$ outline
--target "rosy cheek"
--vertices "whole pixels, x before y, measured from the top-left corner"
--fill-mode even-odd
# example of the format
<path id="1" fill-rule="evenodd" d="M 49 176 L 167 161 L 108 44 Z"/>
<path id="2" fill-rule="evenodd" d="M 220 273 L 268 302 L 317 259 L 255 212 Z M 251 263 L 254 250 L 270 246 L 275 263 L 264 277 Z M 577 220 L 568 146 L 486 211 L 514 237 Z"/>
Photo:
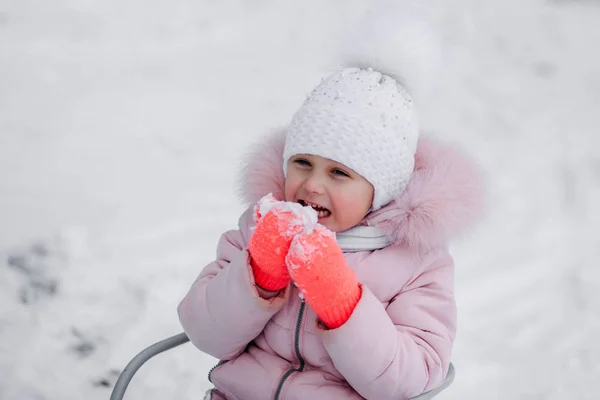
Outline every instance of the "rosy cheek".
<path id="1" fill-rule="evenodd" d="M 288 177 L 285 181 L 284 186 L 284 190 L 285 200 L 288 201 L 292 201 L 295 199 L 296 193 L 298 189 L 298 184 L 295 179 L 292 178 L 294 177 Z"/>
<path id="2" fill-rule="evenodd" d="M 367 212 L 363 212 L 363 204 L 357 201 L 358 197 L 358 193 L 348 194 L 339 197 L 338 199 L 337 206 L 338 210 L 344 210 L 342 215 L 337 217 L 340 221 L 346 224 L 354 225 L 361 221 L 365 213 Z M 345 228 L 349 228 L 349 226 Z"/>
<path id="3" fill-rule="evenodd" d="M 292 197 L 292 193 L 291 186 L 290 184 L 286 182 L 284 189 L 285 200 L 289 202 Z"/>

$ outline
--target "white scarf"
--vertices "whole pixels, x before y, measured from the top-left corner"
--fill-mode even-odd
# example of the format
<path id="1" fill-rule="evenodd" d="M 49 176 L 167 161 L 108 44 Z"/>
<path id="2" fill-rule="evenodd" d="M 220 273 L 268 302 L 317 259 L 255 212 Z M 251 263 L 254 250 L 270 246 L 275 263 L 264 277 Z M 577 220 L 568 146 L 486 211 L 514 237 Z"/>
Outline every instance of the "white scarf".
<path id="1" fill-rule="evenodd" d="M 391 244 L 390 240 L 384 232 L 378 228 L 369 226 L 356 226 L 343 232 L 336 233 L 336 240 L 344 252 L 351 252 L 370 251 L 385 248 Z"/>

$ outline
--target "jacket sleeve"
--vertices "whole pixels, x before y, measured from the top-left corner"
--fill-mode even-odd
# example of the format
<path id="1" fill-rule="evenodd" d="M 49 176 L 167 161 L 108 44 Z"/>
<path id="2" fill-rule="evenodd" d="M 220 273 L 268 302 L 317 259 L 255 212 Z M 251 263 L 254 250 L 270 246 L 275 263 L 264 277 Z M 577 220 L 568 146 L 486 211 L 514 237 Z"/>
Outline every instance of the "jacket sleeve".
<path id="1" fill-rule="evenodd" d="M 258 293 L 249 262 L 249 255 L 246 249 L 247 239 L 243 234 L 249 231 L 248 227 L 251 216 L 247 211 L 240 219 L 240 229 L 226 232 L 222 235 L 218 244 L 216 260 L 205 267 L 178 306 L 178 314 L 182 327 L 192 343 L 202 351 L 222 360 L 229 360 L 241 353 L 249 343 L 258 336 L 272 316 L 282 308 L 287 299 L 289 290 L 285 289 L 275 297 L 265 298 Z"/>
<path id="2" fill-rule="evenodd" d="M 453 261 L 447 254 L 430 265 L 398 293 L 385 308 L 379 300 L 366 286 L 362 285 L 362 296 L 349 320 L 338 329 L 321 331 L 323 342 L 335 366 L 357 392 L 367 399 L 408 399 L 436 387 L 442 382 L 449 367 L 451 351 L 456 329 L 456 310 L 453 292 Z"/>

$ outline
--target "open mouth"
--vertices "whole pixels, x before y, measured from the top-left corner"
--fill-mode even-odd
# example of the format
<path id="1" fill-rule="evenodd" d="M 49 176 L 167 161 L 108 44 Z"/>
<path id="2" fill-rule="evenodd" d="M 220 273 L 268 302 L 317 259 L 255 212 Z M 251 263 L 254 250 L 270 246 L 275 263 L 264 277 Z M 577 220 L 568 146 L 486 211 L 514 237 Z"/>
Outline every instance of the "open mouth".
<path id="1" fill-rule="evenodd" d="M 307 202 L 303 200 L 300 200 L 297 202 L 303 206 L 309 206 L 313 208 L 317 213 L 318 219 L 325 218 L 331 215 L 331 211 L 326 208 L 320 206 L 316 204 Z"/>

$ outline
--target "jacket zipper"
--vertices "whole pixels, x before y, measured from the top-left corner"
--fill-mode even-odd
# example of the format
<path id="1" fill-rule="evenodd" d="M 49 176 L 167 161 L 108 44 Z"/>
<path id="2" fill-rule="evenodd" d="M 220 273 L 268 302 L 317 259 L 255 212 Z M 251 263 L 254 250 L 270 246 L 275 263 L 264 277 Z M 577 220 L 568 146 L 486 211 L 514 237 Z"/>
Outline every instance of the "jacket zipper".
<path id="1" fill-rule="evenodd" d="M 301 355 L 299 346 L 300 338 L 301 324 L 303 319 L 305 308 L 305 301 L 306 300 L 302 299 L 298 316 L 295 329 L 294 347 L 296 355 L 300 363 L 298 368 L 292 368 L 287 371 L 282 377 L 277 388 L 275 395 L 274 400 L 279 400 L 283 386 L 285 382 L 293 372 L 302 372 L 305 365 L 305 361 Z"/>
<path id="2" fill-rule="evenodd" d="M 211 375 L 214 370 L 220 366 L 226 363 L 228 361 L 226 360 L 220 360 L 217 364 L 210 369 L 208 373 L 208 378 L 209 382 L 213 383 L 211 379 Z"/>

